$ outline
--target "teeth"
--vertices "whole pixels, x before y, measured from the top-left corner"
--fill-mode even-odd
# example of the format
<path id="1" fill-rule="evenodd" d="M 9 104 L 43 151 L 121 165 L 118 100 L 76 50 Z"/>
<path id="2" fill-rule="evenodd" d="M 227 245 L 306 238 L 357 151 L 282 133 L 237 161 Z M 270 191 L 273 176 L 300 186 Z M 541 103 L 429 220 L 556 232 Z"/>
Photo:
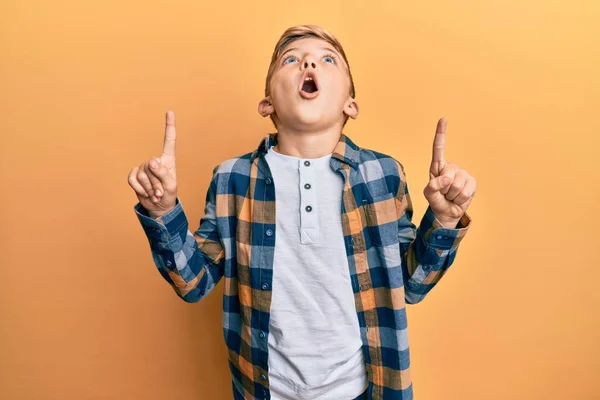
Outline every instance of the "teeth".
<path id="1" fill-rule="evenodd" d="M 312 77 L 309 77 L 305 78 L 305 81 L 310 81 L 308 80 L 312 81 L 314 79 Z"/>

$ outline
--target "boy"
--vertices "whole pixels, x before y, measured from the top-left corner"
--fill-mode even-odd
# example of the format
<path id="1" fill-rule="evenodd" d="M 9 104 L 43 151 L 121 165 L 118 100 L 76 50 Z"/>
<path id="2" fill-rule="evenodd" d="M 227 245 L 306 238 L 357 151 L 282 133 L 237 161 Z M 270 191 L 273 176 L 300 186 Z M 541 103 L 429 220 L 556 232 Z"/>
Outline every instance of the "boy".
<path id="1" fill-rule="evenodd" d="M 430 204 L 418 228 L 411 222 L 413 212 L 403 165 L 389 155 L 360 147 L 341 131 L 349 118 L 357 118 L 359 110 L 348 60 L 338 40 L 324 29 L 310 24 L 287 29 L 276 44 L 268 72 L 264 97 L 259 103 L 258 112 L 272 120 L 278 132 L 264 136 L 256 150 L 227 160 L 215 167 L 206 197 L 205 213 L 196 232 L 192 234 L 176 191 L 174 114 L 168 111 L 163 154 L 131 170 L 128 180 L 140 201 L 133 207 L 147 236 L 157 269 L 182 300 L 195 303 L 208 295 L 223 277 L 223 332 L 228 349 L 234 399 L 291 399 L 296 400 L 413 399 L 405 306 L 421 301 L 449 268 L 472 219 L 465 213 L 475 191 L 475 180 L 468 173 L 443 159 L 445 120 L 440 120 L 436 134 L 429 183 L 423 192 Z"/>

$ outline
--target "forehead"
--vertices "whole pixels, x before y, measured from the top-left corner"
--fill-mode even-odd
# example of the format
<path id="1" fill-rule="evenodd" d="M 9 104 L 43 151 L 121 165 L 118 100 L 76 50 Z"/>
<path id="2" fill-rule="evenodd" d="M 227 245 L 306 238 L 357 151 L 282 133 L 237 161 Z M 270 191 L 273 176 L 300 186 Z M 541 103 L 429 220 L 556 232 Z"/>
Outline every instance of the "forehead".
<path id="1" fill-rule="evenodd" d="M 312 38 L 307 38 L 297 39 L 289 43 L 281 49 L 281 53 L 282 53 L 291 48 L 299 48 L 300 50 L 304 50 L 309 49 L 314 50 L 319 49 L 324 47 L 328 47 L 335 50 L 334 46 L 325 40 L 318 38 L 314 38 L 310 37 Z"/>

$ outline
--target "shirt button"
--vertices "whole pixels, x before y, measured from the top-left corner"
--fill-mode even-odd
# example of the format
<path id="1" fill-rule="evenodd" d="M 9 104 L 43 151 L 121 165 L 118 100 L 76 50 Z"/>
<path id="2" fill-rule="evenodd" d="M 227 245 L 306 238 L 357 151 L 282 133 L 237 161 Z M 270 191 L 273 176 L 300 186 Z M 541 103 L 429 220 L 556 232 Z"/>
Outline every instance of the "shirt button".
<path id="1" fill-rule="evenodd" d="M 305 209 L 307 212 L 311 212 L 312 211 L 312 207 L 309 205 L 305 207 Z"/>
<path id="2" fill-rule="evenodd" d="M 263 283 L 261 287 L 263 290 L 267 290 L 269 286 L 267 283 Z"/>
<path id="3" fill-rule="evenodd" d="M 306 160 L 304 163 L 304 165 L 308 167 L 309 165 L 310 167 L 310 161 Z"/>
<path id="4" fill-rule="evenodd" d="M 260 376 L 264 381 L 266 378 L 267 377 L 263 374 L 261 374 Z"/>
<path id="5" fill-rule="evenodd" d="M 271 236 L 273 235 L 273 230 L 271 229 L 267 229 L 265 233 L 266 235 L 270 237 Z"/>
<path id="6" fill-rule="evenodd" d="M 259 335 L 262 339 L 263 338 L 266 336 L 265 332 L 261 331 Z"/>
<path id="7" fill-rule="evenodd" d="M 311 187 L 312 186 L 308 183 L 307 182 L 304 186 L 305 189 L 310 189 Z"/>
<path id="8" fill-rule="evenodd" d="M 170 267 L 172 264 L 173 263 L 169 260 L 167 260 L 166 263 L 166 265 Z"/>
<path id="9" fill-rule="evenodd" d="M 266 184 L 268 185 L 272 183 L 272 182 L 271 178 L 266 178 L 265 181 Z"/>

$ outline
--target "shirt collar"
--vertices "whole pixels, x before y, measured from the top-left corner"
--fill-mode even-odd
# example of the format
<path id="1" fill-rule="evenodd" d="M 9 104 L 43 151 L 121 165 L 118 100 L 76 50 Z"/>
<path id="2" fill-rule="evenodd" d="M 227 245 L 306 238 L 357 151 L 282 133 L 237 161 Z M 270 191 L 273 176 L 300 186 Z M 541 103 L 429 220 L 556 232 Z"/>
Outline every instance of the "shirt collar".
<path id="1" fill-rule="evenodd" d="M 358 168 L 359 154 L 360 148 L 346 135 L 341 132 L 339 140 L 332 153 L 332 157 L 351 166 L 352 168 L 356 169 Z M 276 133 L 269 133 L 262 138 L 257 148 L 252 153 L 250 157 L 251 163 L 257 157 L 261 156 L 262 158 L 268 152 L 269 148 L 277 144 L 278 134 Z"/>

